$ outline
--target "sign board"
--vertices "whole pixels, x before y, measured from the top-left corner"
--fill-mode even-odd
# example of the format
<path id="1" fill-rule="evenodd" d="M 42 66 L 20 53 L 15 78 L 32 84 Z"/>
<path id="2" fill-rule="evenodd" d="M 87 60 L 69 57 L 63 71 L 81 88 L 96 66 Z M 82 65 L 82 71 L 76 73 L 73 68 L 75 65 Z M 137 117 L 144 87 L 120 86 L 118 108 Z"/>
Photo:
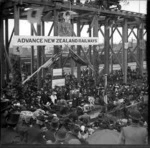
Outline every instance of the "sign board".
<path id="1" fill-rule="evenodd" d="M 53 76 L 62 76 L 62 69 L 61 68 L 59 69 L 53 69 Z"/>
<path id="2" fill-rule="evenodd" d="M 124 48 L 127 49 L 128 49 L 128 45 L 129 47 L 128 42 L 127 42 L 125 43 L 124 44 Z"/>
<path id="3" fill-rule="evenodd" d="M 12 44 L 14 46 L 42 46 L 46 45 L 46 46 L 50 45 L 48 46 L 57 45 L 97 45 L 99 44 L 99 40 L 98 37 L 65 37 L 53 36 L 55 37 L 49 36 L 14 36 L 12 39 L 11 45 Z"/>
<path id="4" fill-rule="evenodd" d="M 65 79 L 64 78 L 62 79 L 56 79 L 52 80 L 52 88 L 54 88 L 56 86 L 65 86 Z"/>

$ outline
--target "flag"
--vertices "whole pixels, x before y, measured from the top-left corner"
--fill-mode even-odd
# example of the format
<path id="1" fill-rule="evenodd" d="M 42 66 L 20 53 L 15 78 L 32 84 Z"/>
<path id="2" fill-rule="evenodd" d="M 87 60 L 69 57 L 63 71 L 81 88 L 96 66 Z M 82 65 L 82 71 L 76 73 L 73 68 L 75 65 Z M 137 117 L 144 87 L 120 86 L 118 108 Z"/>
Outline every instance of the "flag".
<path id="1" fill-rule="evenodd" d="M 83 48 L 81 48 L 85 57 L 87 60 L 88 65 L 91 70 L 94 71 L 93 65 L 91 63 L 84 51 Z"/>
<path id="2" fill-rule="evenodd" d="M 38 25 L 41 21 L 41 18 L 44 7 L 40 7 L 36 8 L 33 8 L 29 10 L 28 9 L 27 16 L 27 20 L 31 23 L 38 23 Z"/>
<path id="3" fill-rule="evenodd" d="M 53 64 L 55 62 L 59 60 L 61 54 L 56 54 L 51 58 L 50 58 L 47 62 L 40 67 L 44 68 L 47 68 Z"/>
<path id="4" fill-rule="evenodd" d="M 77 63 L 83 65 L 87 65 L 89 64 L 85 61 L 71 49 L 70 50 L 71 58 Z"/>
<path id="5" fill-rule="evenodd" d="M 53 63 L 52 59 L 49 59 L 46 63 L 42 65 L 42 68 L 47 68 Z"/>
<path id="6" fill-rule="evenodd" d="M 50 66 L 60 58 L 61 53 L 57 54 L 56 54 L 51 58 L 44 64 L 40 67 L 32 74 L 25 80 L 21 83 L 24 84 L 30 79 L 43 68 L 48 68 Z"/>

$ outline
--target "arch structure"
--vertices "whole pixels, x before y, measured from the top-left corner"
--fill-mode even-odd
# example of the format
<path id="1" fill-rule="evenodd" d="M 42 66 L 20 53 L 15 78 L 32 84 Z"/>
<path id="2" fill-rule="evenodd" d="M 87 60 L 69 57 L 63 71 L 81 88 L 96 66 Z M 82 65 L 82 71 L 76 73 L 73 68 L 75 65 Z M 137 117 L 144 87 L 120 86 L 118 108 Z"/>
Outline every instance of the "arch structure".
<path id="1" fill-rule="evenodd" d="M 53 36 L 58 36 L 58 28 L 59 16 L 61 12 L 67 11 L 71 11 L 75 12 L 75 16 L 71 19 L 71 23 L 77 25 L 77 31 L 76 36 L 81 36 L 82 31 L 84 27 L 88 25 L 88 31 L 89 37 L 99 37 L 100 34 L 103 39 L 102 47 L 101 45 L 89 46 L 86 52 L 83 47 L 77 45 L 77 51 L 76 51 L 78 55 L 84 55 L 92 63 L 94 68 L 95 82 L 99 74 L 99 65 L 103 64 L 103 74 L 109 74 L 113 68 L 111 65 L 114 58 L 117 61 L 123 72 L 123 80 L 126 84 L 127 80 L 127 72 L 128 60 L 129 56 L 132 56 L 142 76 L 143 72 L 143 60 L 145 48 L 145 41 L 144 37 L 146 36 L 146 14 L 137 13 L 115 9 L 105 9 L 100 6 L 95 8 L 93 5 L 86 5 L 76 4 L 68 2 L 63 2 L 59 0 L 10 0 L 8 1 L 1 1 L 0 4 L 0 43 L 1 61 L 1 86 L 2 88 L 5 79 L 9 79 L 9 64 L 8 60 L 10 43 L 13 35 L 19 35 L 20 24 L 19 21 L 27 19 L 27 12 L 30 8 L 41 7 L 43 8 L 41 15 L 41 21 L 35 28 L 35 25 L 31 23 L 31 35 L 45 36 L 52 36 L 52 29 L 53 31 Z M 45 61 L 44 46 L 37 46 L 37 67 L 40 67 Z M 114 33 L 118 33 L 120 37 L 120 43 L 117 51 L 115 50 L 114 45 Z M 34 47 L 31 47 L 31 73 L 33 73 L 34 61 Z M 13 28 L 10 38 L 9 35 L 9 22 L 8 24 L 9 19 L 14 19 L 14 30 Z M 46 20 L 52 22 L 52 24 L 47 35 L 45 33 L 45 24 Z M 43 70 L 42 72 L 38 73 L 38 87 L 41 88 L 41 77 L 45 75 Z M 134 48 L 132 43 L 130 43 L 129 39 L 131 35 L 135 37 L 136 40 Z M 80 81 L 80 77 L 81 69 L 79 64 L 77 64 L 77 76 Z M 54 46 L 54 53 L 60 52 L 59 46 Z M 62 67 L 62 63 L 60 59 L 58 67 Z M 102 64 L 101 56 L 102 54 L 104 59 Z M 73 74 L 73 61 L 71 65 L 72 69 Z"/>

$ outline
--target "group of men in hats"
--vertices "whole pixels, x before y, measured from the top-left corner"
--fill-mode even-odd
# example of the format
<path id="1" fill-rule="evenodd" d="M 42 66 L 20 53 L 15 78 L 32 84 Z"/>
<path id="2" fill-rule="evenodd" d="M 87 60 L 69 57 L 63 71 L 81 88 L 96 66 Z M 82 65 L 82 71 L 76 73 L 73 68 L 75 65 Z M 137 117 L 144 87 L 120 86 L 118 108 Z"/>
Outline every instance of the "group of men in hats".
<path id="1" fill-rule="evenodd" d="M 119 144 L 127 144 L 131 145 L 132 144 L 137 145 L 141 144 L 139 145 L 144 144 L 142 145 L 147 144 L 148 144 L 148 132 L 146 128 L 141 126 L 140 124 L 141 116 L 139 111 L 137 110 L 133 110 L 135 111 L 131 112 L 130 117 L 132 121 L 131 125 L 129 126 L 123 127 L 121 131 Z"/>
<path id="2" fill-rule="evenodd" d="M 90 105 L 98 105 L 102 107 L 101 114 L 106 113 L 106 109 L 105 111 L 104 108 L 105 103 L 103 99 L 104 95 L 104 89 L 103 85 L 104 81 L 103 77 L 98 78 L 100 82 L 96 87 L 94 84 L 94 78 L 86 72 L 82 74 L 81 81 L 80 85 L 75 77 L 71 75 L 66 75 L 66 86 L 61 88 L 57 87 L 53 89 L 47 86 L 37 91 L 36 88 L 35 83 L 29 83 L 25 84 L 23 93 L 24 99 L 22 98 L 14 100 L 14 98 L 8 100 L 5 94 L 1 99 L 1 107 L 2 105 L 1 114 L 1 140 L 2 144 L 20 143 L 35 144 L 53 144 L 51 143 L 60 144 L 87 144 L 86 138 L 92 134 L 96 128 L 103 124 L 110 124 L 106 119 L 104 123 L 104 116 L 98 116 L 98 122 L 97 126 L 95 121 L 91 124 L 91 116 L 87 113 L 91 111 Z M 126 116 L 127 120 L 132 119 L 133 123 L 126 127 L 122 129 L 120 139 L 120 143 L 128 144 L 135 143 L 142 143 L 145 141 L 143 140 L 137 142 L 135 139 L 129 139 L 136 133 L 131 132 L 134 128 L 138 128 L 137 136 L 142 135 L 143 136 L 136 139 L 141 138 L 145 139 L 147 135 L 145 128 L 141 127 L 133 118 L 140 119 L 144 122 L 143 123 L 148 121 L 146 109 L 147 108 L 146 93 L 148 88 L 146 83 L 141 79 L 136 86 L 136 80 L 131 84 L 124 84 L 119 81 L 121 80 L 116 78 L 121 75 L 117 73 L 113 75 L 116 79 L 109 78 L 107 89 L 108 102 L 107 106 L 109 111 L 110 111 L 121 104 L 128 105 L 132 106 L 132 102 L 136 100 L 141 101 L 142 105 L 138 106 L 136 109 L 140 110 L 143 117 L 143 119 L 139 118 L 136 111 L 132 116 Z M 111 126 L 103 126 L 105 129 Z M 23 112 L 26 113 L 22 119 Z M 6 134 L 10 132 L 12 134 Z M 121 110 L 120 112 L 125 111 Z M 88 100 L 92 100 L 91 102 Z"/>

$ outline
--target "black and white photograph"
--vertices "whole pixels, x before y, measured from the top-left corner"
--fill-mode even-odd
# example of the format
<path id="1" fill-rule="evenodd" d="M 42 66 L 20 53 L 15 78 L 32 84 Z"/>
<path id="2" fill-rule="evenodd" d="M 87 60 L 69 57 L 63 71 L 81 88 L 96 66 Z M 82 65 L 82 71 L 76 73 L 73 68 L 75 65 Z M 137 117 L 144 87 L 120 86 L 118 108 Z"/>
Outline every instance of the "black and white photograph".
<path id="1" fill-rule="evenodd" d="M 91 147 L 103 145 L 104 146 L 137 146 L 146 147 L 150 144 L 149 135 L 149 116 L 148 112 L 149 92 L 148 61 L 147 32 L 148 0 L 0 0 L 0 89 L 1 127 L 0 146 L 17 146 L 22 145 L 31 147 L 36 145 L 41 146 L 51 146 L 64 145 L 72 147 L 77 145 Z"/>

